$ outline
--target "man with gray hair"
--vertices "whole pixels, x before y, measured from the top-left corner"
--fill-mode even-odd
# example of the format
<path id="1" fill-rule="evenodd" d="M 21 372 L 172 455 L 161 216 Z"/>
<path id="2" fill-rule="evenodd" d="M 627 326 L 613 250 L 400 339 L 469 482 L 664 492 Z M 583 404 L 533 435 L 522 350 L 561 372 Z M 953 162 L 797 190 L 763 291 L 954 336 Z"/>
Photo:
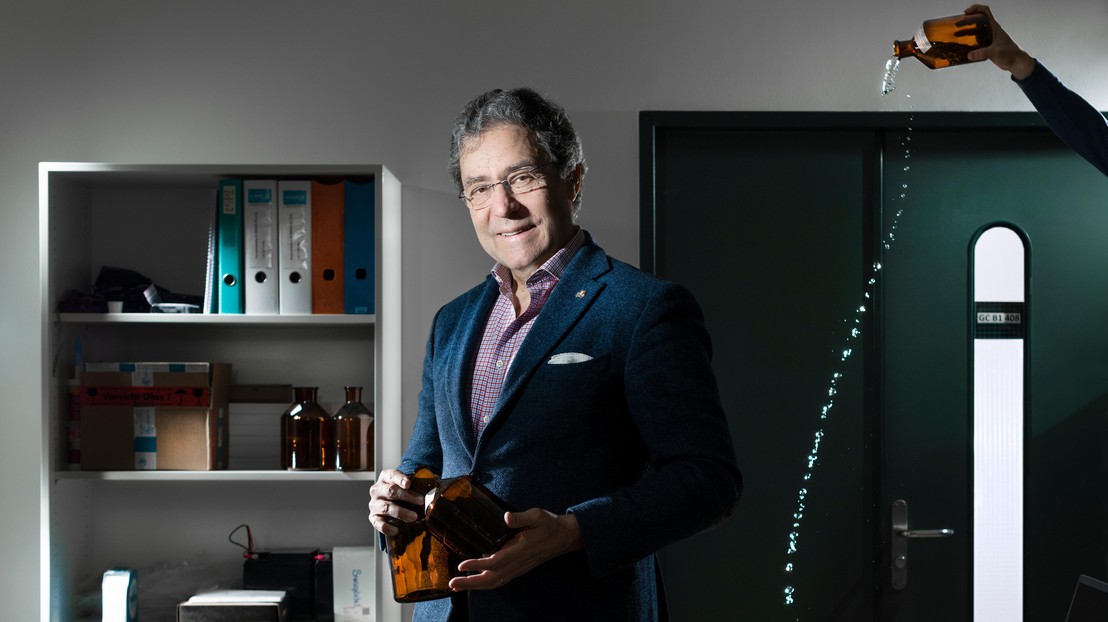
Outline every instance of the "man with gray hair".
<path id="1" fill-rule="evenodd" d="M 461 561 L 451 582 L 452 597 L 417 603 L 416 621 L 657 620 L 668 618 L 655 552 L 667 545 L 719 523 L 731 513 L 743 486 L 710 362 L 711 348 L 700 308 L 689 291 L 608 256 L 576 222 L 587 168 L 580 140 L 563 108 L 532 90 L 488 91 L 465 105 L 453 128 L 449 167 L 480 244 L 496 263 L 485 281 L 443 307 L 435 317 L 426 350 L 417 418 L 410 443 L 398 468 L 384 469 L 370 491 L 370 521 L 382 534 L 396 534 L 396 521 L 417 521 L 424 499 L 409 490 L 414 469 L 424 465 L 445 478 L 469 475 L 511 507 L 503 521 L 516 534 L 492 555 Z"/>

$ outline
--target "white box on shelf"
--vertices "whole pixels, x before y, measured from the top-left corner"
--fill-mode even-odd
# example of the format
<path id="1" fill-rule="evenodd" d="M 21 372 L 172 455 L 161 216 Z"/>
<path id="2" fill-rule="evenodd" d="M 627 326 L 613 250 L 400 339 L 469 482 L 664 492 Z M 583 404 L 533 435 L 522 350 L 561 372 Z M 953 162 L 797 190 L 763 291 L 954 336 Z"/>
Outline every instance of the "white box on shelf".
<path id="1" fill-rule="evenodd" d="M 333 572 L 334 622 L 374 622 L 375 600 L 374 561 L 375 547 L 334 547 L 332 552 Z"/>

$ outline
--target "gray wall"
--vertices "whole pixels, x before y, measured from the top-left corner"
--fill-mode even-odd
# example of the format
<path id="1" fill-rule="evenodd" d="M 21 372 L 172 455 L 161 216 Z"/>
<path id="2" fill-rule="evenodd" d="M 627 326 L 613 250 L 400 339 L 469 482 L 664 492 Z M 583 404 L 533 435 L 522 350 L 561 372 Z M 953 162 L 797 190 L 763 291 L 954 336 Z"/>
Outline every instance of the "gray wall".
<path id="1" fill-rule="evenodd" d="M 591 165 L 581 221 L 611 253 L 637 263 L 637 112 L 644 109 L 849 111 L 1028 110 L 1029 106 L 1006 75 L 986 65 L 930 72 L 912 60 L 902 66 L 894 94 L 881 98 L 880 82 L 892 39 L 909 37 L 923 19 L 961 12 L 962 4 L 929 0 L 905 3 L 854 0 L 783 5 L 777 2 L 687 2 L 570 0 L 556 3 L 405 1 L 75 2 L 7 0 L 0 15 L 0 266 L 0 384 L 6 407 L 0 410 L 0 548 L 7 556 L 0 568 L 0 598 L 8 620 L 38 619 L 40 468 L 44 444 L 38 402 L 43 359 L 37 206 L 37 161 L 82 161 L 185 163 L 384 163 L 405 183 L 405 399 L 408 410 L 414 403 L 423 338 L 434 308 L 481 277 L 488 267 L 442 169 L 449 122 L 466 99 L 488 88 L 530 85 L 561 100 L 578 124 Z M 1108 8 L 1103 0 L 1016 0 L 994 7 L 1011 34 L 1100 109 L 1108 109 Z M 696 215 L 710 223 L 711 211 Z"/>

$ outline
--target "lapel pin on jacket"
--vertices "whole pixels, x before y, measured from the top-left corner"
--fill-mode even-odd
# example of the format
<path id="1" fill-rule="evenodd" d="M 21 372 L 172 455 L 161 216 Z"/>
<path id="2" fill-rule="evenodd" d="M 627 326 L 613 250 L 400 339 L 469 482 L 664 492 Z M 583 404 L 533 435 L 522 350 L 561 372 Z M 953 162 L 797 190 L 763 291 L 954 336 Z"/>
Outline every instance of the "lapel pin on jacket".
<path id="1" fill-rule="evenodd" d="M 581 299 L 585 296 L 586 292 L 586 290 L 582 289 L 576 293 L 576 298 Z"/>

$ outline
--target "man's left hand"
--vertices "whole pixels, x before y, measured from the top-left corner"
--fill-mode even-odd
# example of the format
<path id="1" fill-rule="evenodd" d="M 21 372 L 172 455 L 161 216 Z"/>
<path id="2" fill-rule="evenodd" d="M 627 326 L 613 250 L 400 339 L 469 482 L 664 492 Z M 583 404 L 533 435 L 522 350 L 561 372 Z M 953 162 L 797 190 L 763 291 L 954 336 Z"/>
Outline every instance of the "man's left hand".
<path id="1" fill-rule="evenodd" d="M 457 569 L 470 574 L 452 579 L 449 585 L 454 591 L 496 589 L 547 561 L 582 547 L 580 532 L 576 518 L 571 514 L 557 515 L 541 509 L 533 508 L 522 513 L 505 512 L 505 524 L 518 531 L 501 549 L 486 557 L 462 561 Z"/>

